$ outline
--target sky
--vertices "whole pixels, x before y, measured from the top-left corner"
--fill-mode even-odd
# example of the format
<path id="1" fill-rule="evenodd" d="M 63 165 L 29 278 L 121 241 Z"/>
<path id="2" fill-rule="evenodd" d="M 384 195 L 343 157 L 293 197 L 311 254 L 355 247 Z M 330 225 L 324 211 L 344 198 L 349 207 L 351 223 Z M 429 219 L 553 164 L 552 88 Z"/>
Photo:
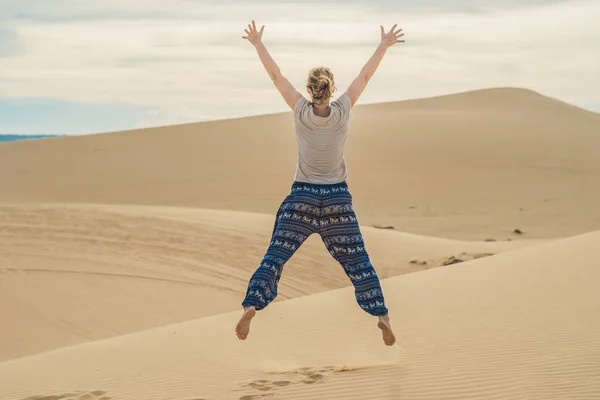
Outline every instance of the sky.
<path id="1" fill-rule="evenodd" d="M 321 64 L 332 68 L 339 93 L 349 85 L 380 42 L 380 24 L 389 29 L 395 23 L 404 29 L 406 42 L 390 48 L 358 104 L 412 99 L 490 87 L 524 87 L 600 113 L 600 0 L 320 0 L 257 0 L 136 0 L 0 0 L 0 134 L 85 134 L 280 112 L 289 110 L 265 72 L 252 45 L 242 38 L 245 26 L 253 19 L 265 28 L 263 41 L 285 76 L 303 93 L 308 69 Z"/>

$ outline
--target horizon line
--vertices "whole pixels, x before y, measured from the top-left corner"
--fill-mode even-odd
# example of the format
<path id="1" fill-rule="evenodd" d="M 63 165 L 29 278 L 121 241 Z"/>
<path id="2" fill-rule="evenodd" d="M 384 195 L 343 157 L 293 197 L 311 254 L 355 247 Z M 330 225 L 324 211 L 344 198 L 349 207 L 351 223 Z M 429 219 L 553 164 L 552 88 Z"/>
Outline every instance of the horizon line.
<path id="1" fill-rule="evenodd" d="M 263 117 L 288 113 L 292 110 L 278 111 L 255 114 L 234 114 L 227 116 L 202 119 L 193 121 L 133 128 L 127 128 L 116 130 L 87 132 L 83 133 L 67 134 L 51 133 L 39 134 L 17 133 L 0 133 L 0 136 L 32 136 L 53 137 L 76 136 L 84 136 L 145 130 L 204 123 L 226 121 L 248 118 Z M 485 87 L 454 92 L 447 92 L 439 94 L 427 96 L 407 98 L 399 100 L 383 101 L 376 101 L 361 103 L 354 106 L 368 106 L 399 103 L 433 99 L 457 95 L 487 91 L 507 90 L 511 90 L 535 93 L 539 96 L 558 101 L 564 104 L 599 116 L 600 112 L 570 103 L 559 98 L 546 95 L 536 90 L 520 86 L 495 86 L 493 87 Z"/>

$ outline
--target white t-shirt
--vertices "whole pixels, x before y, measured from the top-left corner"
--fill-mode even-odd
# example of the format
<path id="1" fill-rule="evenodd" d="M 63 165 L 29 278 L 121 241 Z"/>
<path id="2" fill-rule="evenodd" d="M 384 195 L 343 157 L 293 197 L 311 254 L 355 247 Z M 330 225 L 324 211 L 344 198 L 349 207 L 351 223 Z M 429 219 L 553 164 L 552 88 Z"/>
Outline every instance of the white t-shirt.
<path id="1" fill-rule="evenodd" d="M 298 156 L 295 181 L 317 184 L 334 184 L 347 180 L 347 170 L 344 158 L 344 148 L 348 132 L 351 103 L 349 96 L 345 93 L 330 103 L 331 112 L 328 117 L 315 116 L 311 102 L 302 96 L 296 103 L 293 111 L 294 115 L 294 124 L 298 145 Z"/>

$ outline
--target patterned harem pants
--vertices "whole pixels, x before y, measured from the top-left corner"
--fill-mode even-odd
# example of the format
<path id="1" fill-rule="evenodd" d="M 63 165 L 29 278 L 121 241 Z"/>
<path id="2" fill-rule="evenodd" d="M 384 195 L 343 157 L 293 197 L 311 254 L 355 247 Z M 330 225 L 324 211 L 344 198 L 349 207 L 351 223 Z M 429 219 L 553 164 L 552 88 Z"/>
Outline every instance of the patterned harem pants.
<path id="1" fill-rule="evenodd" d="M 270 245 L 261 263 L 250 279 L 245 299 L 242 303 L 243 307 L 253 306 L 258 310 L 263 309 L 276 298 L 278 285 L 285 264 L 311 234 L 319 233 L 328 251 L 341 265 L 354 286 L 356 300 L 362 309 L 374 316 L 383 316 L 388 314 L 378 276 L 370 261 L 352 204 L 352 197 L 345 182 L 327 185 L 294 182 L 289 195 L 285 198 L 278 211 Z"/>

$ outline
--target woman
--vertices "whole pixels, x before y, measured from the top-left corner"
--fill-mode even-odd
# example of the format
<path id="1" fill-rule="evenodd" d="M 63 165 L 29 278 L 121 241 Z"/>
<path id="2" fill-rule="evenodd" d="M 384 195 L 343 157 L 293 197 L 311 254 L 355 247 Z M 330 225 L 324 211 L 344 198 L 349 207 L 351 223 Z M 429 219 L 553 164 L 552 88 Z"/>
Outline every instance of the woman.
<path id="1" fill-rule="evenodd" d="M 381 42 L 376 51 L 344 94 L 334 101 L 329 102 L 335 90 L 334 76 L 328 68 L 320 67 L 311 69 L 307 83 L 307 91 L 312 101 L 307 101 L 282 74 L 262 42 L 263 27 L 258 31 L 253 20 L 243 37 L 253 44 L 267 72 L 286 102 L 293 111 L 295 128 L 298 144 L 298 158 L 295 179 L 289 194 L 279 208 L 270 245 L 260 265 L 250 279 L 246 296 L 242 304 L 244 311 L 236 327 L 236 334 L 241 341 L 247 338 L 252 318 L 276 298 L 278 284 L 284 265 L 311 234 L 318 233 L 330 253 L 341 265 L 355 288 L 356 300 L 361 308 L 377 318 L 386 345 L 391 346 L 395 341 L 378 276 L 369 259 L 352 203 L 352 197 L 346 183 L 347 173 L 343 154 L 351 109 L 375 72 L 387 49 L 397 43 L 404 42 L 402 30 L 396 30 L 396 24 L 387 34 L 381 26 Z"/>

